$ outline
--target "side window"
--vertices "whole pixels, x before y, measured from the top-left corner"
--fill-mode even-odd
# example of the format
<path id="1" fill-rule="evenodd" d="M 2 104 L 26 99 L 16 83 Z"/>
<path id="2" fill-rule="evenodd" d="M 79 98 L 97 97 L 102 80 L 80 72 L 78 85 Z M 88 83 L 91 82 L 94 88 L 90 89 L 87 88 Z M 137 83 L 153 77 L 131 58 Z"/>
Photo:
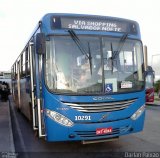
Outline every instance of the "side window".
<path id="1" fill-rule="evenodd" d="M 23 53 L 20 58 L 20 77 L 23 77 Z"/>
<path id="2" fill-rule="evenodd" d="M 21 78 L 25 77 L 26 74 L 25 69 L 26 64 L 25 66 L 26 55 L 25 57 L 26 52 L 23 52 L 21 55 L 21 71 L 20 72 L 21 76 L 20 74 Z"/>
<path id="3" fill-rule="evenodd" d="M 16 62 L 15 67 L 15 79 L 19 78 L 18 77 L 18 67 Z"/>
<path id="4" fill-rule="evenodd" d="M 26 55 L 25 53 L 26 59 L 25 65 L 26 69 L 26 76 L 29 76 L 30 74 L 30 55 L 28 50 L 29 50 L 27 46 L 26 51 Z"/>

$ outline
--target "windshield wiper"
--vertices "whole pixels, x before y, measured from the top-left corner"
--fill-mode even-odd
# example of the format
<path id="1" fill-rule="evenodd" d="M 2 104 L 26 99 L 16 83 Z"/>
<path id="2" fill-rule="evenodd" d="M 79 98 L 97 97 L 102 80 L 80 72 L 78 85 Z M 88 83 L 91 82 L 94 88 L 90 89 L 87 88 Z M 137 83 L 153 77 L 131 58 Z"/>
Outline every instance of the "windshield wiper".
<path id="1" fill-rule="evenodd" d="M 125 33 L 121 38 L 119 42 L 119 44 L 117 48 L 117 51 L 114 51 L 113 58 L 114 60 L 116 57 L 122 49 L 126 40 L 128 37 L 128 33 Z"/>
<path id="2" fill-rule="evenodd" d="M 89 41 L 88 44 L 88 53 L 83 46 L 83 45 L 80 40 L 76 34 L 73 30 L 68 30 L 69 33 L 71 37 L 76 44 L 83 55 L 85 55 L 88 60 L 89 60 L 90 68 L 91 76 L 92 74 L 92 58 L 90 48 Z"/>
<path id="3" fill-rule="evenodd" d="M 89 56 L 88 57 L 90 68 L 91 76 L 92 74 L 92 58 L 91 54 L 90 45 L 88 41 L 88 50 Z"/>

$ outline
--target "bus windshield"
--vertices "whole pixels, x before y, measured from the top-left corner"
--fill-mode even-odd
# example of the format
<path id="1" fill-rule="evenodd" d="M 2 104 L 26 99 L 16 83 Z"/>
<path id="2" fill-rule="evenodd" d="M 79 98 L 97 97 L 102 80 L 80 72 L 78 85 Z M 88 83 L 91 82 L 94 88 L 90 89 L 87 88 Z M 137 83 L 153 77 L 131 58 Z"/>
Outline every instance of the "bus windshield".
<path id="1" fill-rule="evenodd" d="M 50 91 L 57 93 L 64 93 L 81 94 L 85 95 L 90 94 L 118 93 L 125 92 L 137 91 L 144 88 L 143 63 L 142 45 L 140 41 L 136 40 L 132 40 L 127 38 L 121 43 L 121 38 L 113 38 L 106 36 L 92 36 L 78 35 L 78 40 L 80 40 L 80 46 L 77 45 L 74 40 L 70 35 L 66 36 L 58 36 L 50 36 L 49 41 L 47 41 L 47 44 L 45 60 L 45 81 L 47 86 Z M 81 49 L 86 50 L 82 51 Z M 123 43 L 123 45 L 120 44 Z"/>

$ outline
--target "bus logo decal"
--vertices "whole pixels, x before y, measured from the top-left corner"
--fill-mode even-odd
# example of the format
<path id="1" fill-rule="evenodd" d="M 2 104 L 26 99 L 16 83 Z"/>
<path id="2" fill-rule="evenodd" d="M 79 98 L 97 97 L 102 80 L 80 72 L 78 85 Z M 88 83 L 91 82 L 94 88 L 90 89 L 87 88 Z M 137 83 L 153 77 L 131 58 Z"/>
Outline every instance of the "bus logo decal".
<path id="1" fill-rule="evenodd" d="M 103 115 L 102 116 L 99 121 L 101 121 L 107 118 L 109 114 L 110 113 L 107 113 Z"/>
<path id="2" fill-rule="evenodd" d="M 93 97 L 93 100 L 97 101 L 95 100 L 99 101 L 107 100 L 111 100 L 115 99 L 109 96 L 105 97 Z"/>

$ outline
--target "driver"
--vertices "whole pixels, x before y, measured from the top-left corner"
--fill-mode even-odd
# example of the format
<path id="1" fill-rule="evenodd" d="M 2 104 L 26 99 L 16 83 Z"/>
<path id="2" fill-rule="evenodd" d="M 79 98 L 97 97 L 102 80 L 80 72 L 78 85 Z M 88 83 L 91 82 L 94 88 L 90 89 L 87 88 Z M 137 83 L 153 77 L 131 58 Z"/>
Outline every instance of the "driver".
<path id="1" fill-rule="evenodd" d="M 113 62 L 111 56 L 110 59 L 109 57 L 107 61 L 105 65 L 104 63 L 104 69 L 105 73 L 109 72 L 113 73 L 118 72 L 117 68 L 113 65 Z M 98 72 L 98 75 L 102 75 L 102 69 L 101 66 Z"/>

